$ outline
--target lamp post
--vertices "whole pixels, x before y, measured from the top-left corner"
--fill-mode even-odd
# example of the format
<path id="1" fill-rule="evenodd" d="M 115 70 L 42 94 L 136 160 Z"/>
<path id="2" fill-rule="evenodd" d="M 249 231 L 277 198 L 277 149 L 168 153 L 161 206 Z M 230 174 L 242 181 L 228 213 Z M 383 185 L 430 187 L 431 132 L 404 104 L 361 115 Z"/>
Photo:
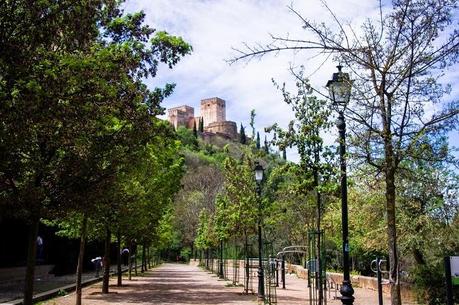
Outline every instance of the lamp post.
<path id="1" fill-rule="evenodd" d="M 259 265 L 258 270 L 258 301 L 264 301 L 264 295 L 265 297 L 264 288 L 264 274 L 262 258 L 262 243 L 261 212 L 262 214 L 261 207 L 261 183 L 263 179 L 264 171 L 263 167 L 257 162 L 254 169 L 255 175 L 255 180 L 257 184 L 257 188 L 258 212 L 258 252 Z"/>
<path id="2" fill-rule="evenodd" d="M 344 112 L 350 99 L 352 83 L 349 77 L 349 74 L 341 71 L 342 66 L 338 64 L 338 72 L 333 74 L 332 79 L 327 82 L 326 86 L 329 90 L 330 97 L 338 111 L 338 115 L 337 126 L 339 131 L 340 149 L 341 190 L 342 212 L 342 230 L 343 264 L 343 282 L 340 291 L 342 304 L 349 305 L 353 304 L 354 300 L 352 284 L 350 280 L 349 267 L 349 249 L 348 226 L 348 213 L 347 190 L 346 161 L 346 155 L 345 139 L 346 127 L 345 123 Z"/>

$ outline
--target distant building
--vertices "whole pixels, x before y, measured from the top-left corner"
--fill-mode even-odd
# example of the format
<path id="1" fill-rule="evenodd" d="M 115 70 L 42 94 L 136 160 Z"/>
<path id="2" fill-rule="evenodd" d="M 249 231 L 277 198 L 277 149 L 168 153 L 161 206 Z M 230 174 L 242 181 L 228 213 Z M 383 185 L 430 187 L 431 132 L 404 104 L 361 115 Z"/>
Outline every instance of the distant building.
<path id="1" fill-rule="evenodd" d="M 201 107 L 200 112 L 204 123 L 204 127 L 210 126 L 209 124 L 217 122 L 222 122 L 226 121 L 226 105 L 225 101 L 217 97 L 213 97 L 215 98 L 210 98 L 201 100 Z"/>
<path id="2" fill-rule="evenodd" d="M 194 116 L 194 108 L 189 106 L 184 105 L 178 107 L 172 108 L 168 110 L 168 114 L 169 122 L 175 127 L 173 128 L 178 128 L 179 126 L 183 126 L 187 128 L 193 128 L 193 124 L 195 119 Z"/>
<path id="3" fill-rule="evenodd" d="M 201 100 L 200 116 L 194 117 L 194 108 L 186 105 L 181 106 L 169 109 L 168 112 L 168 121 L 176 128 L 180 126 L 183 126 L 191 129 L 195 123 L 198 129 L 200 119 L 203 119 L 204 132 L 216 134 L 224 136 L 233 139 L 237 139 L 237 126 L 235 122 L 226 120 L 226 101 L 218 97 L 214 97 Z"/>

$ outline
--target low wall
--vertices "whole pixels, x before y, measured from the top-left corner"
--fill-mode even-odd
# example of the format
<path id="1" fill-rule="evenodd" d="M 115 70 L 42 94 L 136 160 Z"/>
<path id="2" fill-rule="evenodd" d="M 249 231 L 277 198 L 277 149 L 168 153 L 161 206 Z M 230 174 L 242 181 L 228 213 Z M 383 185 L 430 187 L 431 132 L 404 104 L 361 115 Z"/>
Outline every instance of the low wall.
<path id="1" fill-rule="evenodd" d="M 372 290 L 377 291 L 377 278 L 373 277 L 356 275 L 351 275 L 351 280 L 353 287 L 357 287 Z M 416 304 L 416 296 L 410 285 L 406 283 L 402 283 L 401 288 L 402 301 L 412 304 Z M 295 274 L 300 278 L 304 279 L 308 279 L 308 270 L 301 266 L 292 264 L 286 262 L 286 273 Z M 327 272 L 327 279 L 335 284 L 341 285 L 343 281 L 343 275 L 340 273 Z M 390 287 L 388 284 L 388 280 L 383 279 L 383 293 L 389 296 L 390 292 Z M 234 260 L 231 259 L 226 261 L 229 269 L 233 266 Z M 258 261 L 251 260 L 251 264 L 252 268 L 256 268 L 258 265 Z M 245 260 L 240 260 L 238 261 L 240 269 L 244 268 Z M 199 264 L 199 260 L 191 260 L 189 264 L 197 266 Z M 216 271 L 218 259 L 214 259 L 214 267 Z M 287 284 L 288 287 L 288 281 Z"/>
<path id="2" fill-rule="evenodd" d="M 377 283 L 377 278 L 373 277 L 364 276 L 356 275 L 351 275 L 351 280 L 353 287 L 358 287 L 377 291 L 378 288 Z M 300 278 L 307 279 L 308 275 L 308 270 L 303 267 L 299 265 L 288 264 L 286 266 L 286 272 L 290 273 L 294 273 Z M 410 302 L 414 302 L 416 298 L 414 291 L 411 289 L 410 285 L 406 283 L 402 283 L 401 290 L 402 300 Z M 343 275 L 340 273 L 327 272 L 327 278 L 333 282 L 340 285 L 343 281 Z M 383 279 L 383 293 L 389 295 L 390 293 L 390 286 L 388 285 L 388 281 Z"/>

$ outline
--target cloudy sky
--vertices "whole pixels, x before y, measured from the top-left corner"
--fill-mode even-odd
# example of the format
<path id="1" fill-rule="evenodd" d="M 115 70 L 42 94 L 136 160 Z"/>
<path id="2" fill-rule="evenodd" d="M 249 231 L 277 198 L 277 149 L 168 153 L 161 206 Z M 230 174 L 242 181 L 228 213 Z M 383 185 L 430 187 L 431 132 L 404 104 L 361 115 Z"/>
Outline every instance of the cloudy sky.
<path id="1" fill-rule="evenodd" d="M 163 105 L 168 108 L 185 104 L 195 107 L 195 114 L 199 115 L 200 99 L 217 96 L 227 101 L 227 119 L 248 126 L 250 109 L 256 110 L 256 127 L 261 131 L 265 127 L 277 122 L 284 127 L 292 117 L 290 109 L 284 104 L 280 93 L 273 85 L 271 79 L 292 84 L 293 80 L 288 67 L 305 66 L 306 75 L 310 75 L 311 83 L 317 88 L 322 88 L 335 70 L 336 63 L 329 61 L 317 70 L 321 62 L 320 58 L 311 58 L 312 54 L 287 52 L 268 55 L 259 60 L 255 59 L 229 65 L 226 61 L 237 54 L 232 48 L 243 48 L 243 44 L 269 43 L 271 35 L 305 38 L 306 33 L 302 28 L 301 20 L 286 7 L 291 5 L 305 17 L 332 25 L 332 18 L 319 0 L 127 0 L 126 11 L 144 10 L 146 14 L 146 22 L 154 28 L 181 36 L 194 47 L 193 54 L 184 58 L 172 71 L 164 67 L 159 71 L 157 78 L 149 81 L 150 86 L 162 86 L 167 82 L 177 83 L 176 91 Z M 351 23 L 357 31 L 360 25 L 366 18 L 378 15 L 378 1 L 344 0 L 334 0 L 327 3 L 344 24 Z"/>

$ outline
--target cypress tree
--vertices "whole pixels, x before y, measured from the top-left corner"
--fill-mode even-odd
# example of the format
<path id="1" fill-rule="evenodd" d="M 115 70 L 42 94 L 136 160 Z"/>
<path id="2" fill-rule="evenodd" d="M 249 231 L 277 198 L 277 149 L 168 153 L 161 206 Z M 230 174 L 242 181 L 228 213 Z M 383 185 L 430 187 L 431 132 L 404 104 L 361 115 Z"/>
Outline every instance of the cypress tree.
<path id="1" fill-rule="evenodd" d="M 260 149 L 261 145 L 260 144 L 260 137 L 259 132 L 257 132 L 256 143 L 256 148 L 259 149 Z"/>
<path id="2" fill-rule="evenodd" d="M 193 120 L 193 134 L 196 139 L 197 137 L 197 133 L 196 122 L 197 121 Z"/>
<path id="3" fill-rule="evenodd" d="M 202 116 L 200 119 L 199 117 L 199 131 L 202 132 L 204 131 L 204 124 Z"/>
<path id="4" fill-rule="evenodd" d="M 241 122 L 240 129 L 240 143 L 242 144 L 246 144 L 247 141 L 245 133 L 245 129 L 242 124 Z"/>

